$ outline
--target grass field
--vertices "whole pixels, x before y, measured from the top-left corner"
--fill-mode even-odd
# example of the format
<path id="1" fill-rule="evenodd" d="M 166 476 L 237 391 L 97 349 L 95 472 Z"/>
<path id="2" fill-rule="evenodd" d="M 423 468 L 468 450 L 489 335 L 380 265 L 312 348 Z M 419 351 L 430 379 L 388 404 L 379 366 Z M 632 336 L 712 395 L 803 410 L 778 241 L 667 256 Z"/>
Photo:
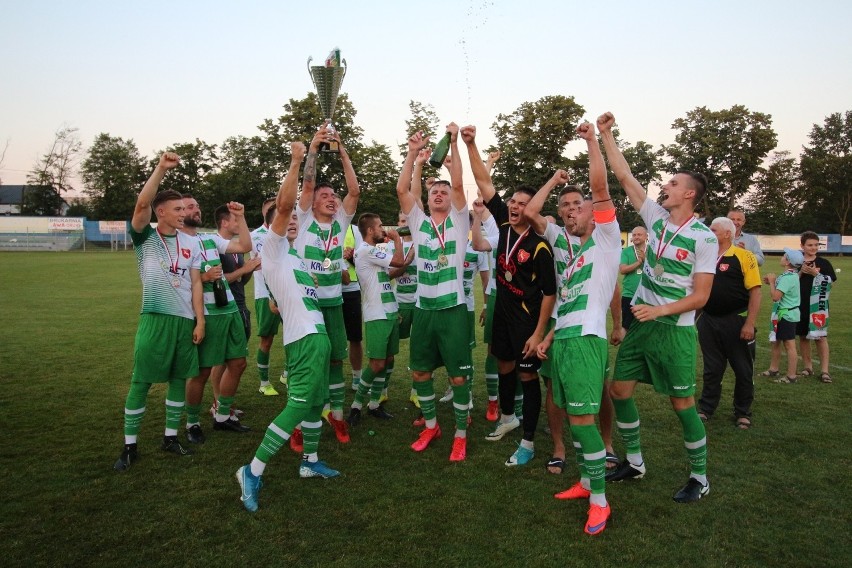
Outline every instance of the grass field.
<path id="1" fill-rule="evenodd" d="M 670 498 L 688 476 L 679 423 L 666 400 L 641 387 L 637 395 L 648 474 L 642 481 L 607 486 L 614 518 L 600 538 L 582 534 L 586 504 L 553 500 L 552 495 L 577 480 L 571 454 L 562 476 L 549 475 L 543 468 L 552 448 L 548 435 L 539 432 L 536 457 L 530 466 L 510 469 L 503 465 L 521 434 L 491 444 L 483 439 L 492 426 L 484 420 L 481 331 L 476 356 L 475 410 L 466 463 L 450 465 L 452 408 L 439 403 L 439 419 L 448 434 L 421 455 L 408 449 L 417 431 L 409 425 L 416 412 L 408 402 L 407 341 L 398 357 L 388 405 L 396 420 L 381 424 L 367 416 L 345 447 L 325 428 L 319 455 L 344 475 L 336 480 L 299 480 L 297 456 L 283 449 L 268 467 L 256 515 L 243 510 L 233 472 L 250 459 L 267 426 L 286 399 L 257 395 L 256 338 L 251 338 L 249 366 L 236 401 L 253 431 L 242 436 L 208 431 L 208 442 L 191 458 L 178 458 L 158 451 L 164 422 L 163 385 L 152 388 L 139 442 L 142 458 L 128 473 L 118 474 L 111 468 L 122 447 L 123 404 L 128 387 L 141 290 L 132 253 L 95 253 L 0 253 L 0 311 L 3 323 L 0 327 L 0 414 L 3 503 L 0 518 L 0 548 L 9 566 L 508 566 L 512 565 L 719 566 L 848 566 L 850 561 L 850 404 L 852 400 L 852 296 L 845 281 L 852 272 L 851 260 L 831 258 L 843 271 L 832 295 L 831 337 L 833 386 L 808 379 L 787 387 L 757 377 L 754 426 L 750 431 L 735 430 L 730 412 L 732 376 L 726 376 L 722 406 L 708 425 L 710 496 L 693 505 L 676 505 Z M 757 372 L 767 367 L 766 326 L 769 304 L 766 292 L 760 323 Z M 284 349 L 274 345 L 272 375 L 281 371 Z M 768 257 L 766 270 L 777 271 L 777 257 Z"/>

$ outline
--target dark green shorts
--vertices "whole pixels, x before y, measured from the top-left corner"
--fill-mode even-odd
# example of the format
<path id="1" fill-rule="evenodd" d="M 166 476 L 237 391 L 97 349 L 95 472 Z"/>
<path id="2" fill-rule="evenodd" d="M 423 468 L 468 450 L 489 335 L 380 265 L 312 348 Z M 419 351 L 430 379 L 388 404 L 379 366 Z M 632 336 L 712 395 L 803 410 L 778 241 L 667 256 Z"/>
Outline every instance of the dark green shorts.
<path id="1" fill-rule="evenodd" d="M 590 335 L 573 338 L 555 340 L 549 352 L 555 377 L 551 377 L 554 403 L 571 415 L 581 415 L 598 414 L 600 407 L 608 361 L 608 342 L 600 337 Z"/>
<path id="2" fill-rule="evenodd" d="M 396 355 L 399 351 L 399 327 L 398 318 L 395 313 L 392 319 L 367 321 L 365 324 L 366 336 L 366 351 L 368 359 L 385 359 L 390 356 Z"/>
<path id="3" fill-rule="evenodd" d="M 255 311 L 258 324 L 258 331 L 257 335 L 260 337 L 268 337 L 277 335 L 282 320 L 280 314 L 276 314 L 271 311 L 269 304 L 270 298 L 263 298 L 255 300 Z"/>
<path id="4" fill-rule="evenodd" d="M 192 340 L 192 335 L 195 325 L 195 321 L 187 318 L 164 314 L 147 313 L 141 314 L 134 346 L 134 364 L 131 382 L 152 383 L 166 382 L 173 379 L 186 379 L 194 377 L 199 373 L 198 351 Z"/>
<path id="5" fill-rule="evenodd" d="M 464 377 L 472 372 L 472 359 L 469 345 L 468 314 L 466 306 L 462 304 L 450 308 L 439 310 L 424 310 L 417 308 L 414 313 L 410 347 L 410 368 L 414 371 L 433 371 L 441 366 L 445 366 L 449 377 Z"/>
<path id="6" fill-rule="evenodd" d="M 308 335 L 285 346 L 288 375 L 288 405 L 300 408 L 310 408 L 323 405 L 328 397 L 329 385 L 329 365 L 330 343 L 327 335 L 318 333 Z"/>
<path id="7" fill-rule="evenodd" d="M 346 334 L 342 305 L 330 307 L 321 307 L 326 329 L 331 346 L 330 360 L 335 361 L 341 361 L 347 357 L 348 341 Z"/>
<path id="8" fill-rule="evenodd" d="M 406 339 L 410 338 L 411 328 L 414 310 L 417 305 L 413 303 L 407 304 L 400 303 L 398 304 L 399 310 L 399 335 L 400 339 Z"/>
<path id="9" fill-rule="evenodd" d="M 697 334 L 695 326 L 675 326 L 654 321 L 644 322 L 634 321 L 619 349 L 612 379 L 618 381 L 636 380 L 640 382 L 653 385 L 655 391 L 673 397 L 688 397 L 694 395 L 696 384 Z"/>
<path id="10" fill-rule="evenodd" d="M 227 360 L 243 358 L 247 357 L 247 344 L 243 322 L 238 312 L 226 314 L 206 316 L 205 336 L 198 348 L 199 367 L 206 368 L 222 364 Z"/>

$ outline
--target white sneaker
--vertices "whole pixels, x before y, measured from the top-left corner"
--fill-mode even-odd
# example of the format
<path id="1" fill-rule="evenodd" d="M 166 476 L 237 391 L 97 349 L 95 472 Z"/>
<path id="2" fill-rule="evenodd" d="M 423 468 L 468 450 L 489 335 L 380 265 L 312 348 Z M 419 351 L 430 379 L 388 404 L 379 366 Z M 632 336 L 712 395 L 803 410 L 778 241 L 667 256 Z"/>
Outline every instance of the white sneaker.
<path id="1" fill-rule="evenodd" d="M 495 429 L 496 430 L 486 435 L 486 440 L 493 441 L 499 441 L 508 433 L 520 426 L 520 422 L 516 416 L 510 421 L 505 423 L 500 421 Z"/>
<path id="2" fill-rule="evenodd" d="M 439 400 L 439 402 L 444 403 L 451 401 L 453 398 L 453 392 L 452 387 L 448 387 L 444 394 Z"/>

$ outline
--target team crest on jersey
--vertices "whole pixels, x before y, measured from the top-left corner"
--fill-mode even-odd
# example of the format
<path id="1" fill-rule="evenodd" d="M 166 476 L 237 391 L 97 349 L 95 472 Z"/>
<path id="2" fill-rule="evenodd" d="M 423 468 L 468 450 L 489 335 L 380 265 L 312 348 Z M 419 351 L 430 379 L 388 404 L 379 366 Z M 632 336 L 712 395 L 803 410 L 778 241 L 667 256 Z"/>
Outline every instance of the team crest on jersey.
<path id="1" fill-rule="evenodd" d="M 464 261 L 464 268 L 468 268 L 470 267 L 470 263 L 468 261 Z"/>
<path id="2" fill-rule="evenodd" d="M 581 255 L 576 262 L 576 268 L 580 268 L 584 265 L 585 261 L 584 255 Z"/>
<path id="3" fill-rule="evenodd" d="M 683 261 L 687 258 L 688 254 L 688 251 L 684 249 L 677 249 L 676 253 L 676 257 L 679 261 Z"/>
<path id="4" fill-rule="evenodd" d="M 530 257 L 530 253 L 524 250 L 519 250 L 517 255 L 519 262 L 523 263 L 527 261 Z"/>
<path id="5" fill-rule="evenodd" d="M 719 264 L 719 270 L 723 272 L 727 271 L 729 268 L 729 264 Z"/>
<path id="6" fill-rule="evenodd" d="M 185 248 L 181 248 L 181 252 L 182 256 L 186 259 L 189 259 L 190 257 L 190 249 Z"/>

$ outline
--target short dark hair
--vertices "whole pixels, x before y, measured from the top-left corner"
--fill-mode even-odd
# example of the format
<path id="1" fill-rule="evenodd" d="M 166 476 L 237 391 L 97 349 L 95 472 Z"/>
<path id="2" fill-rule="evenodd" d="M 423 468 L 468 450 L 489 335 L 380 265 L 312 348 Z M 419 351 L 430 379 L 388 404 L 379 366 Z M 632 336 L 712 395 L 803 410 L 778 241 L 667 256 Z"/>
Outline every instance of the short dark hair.
<path id="1" fill-rule="evenodd" d="M 527 194 L 531 198 L 536 195 L 537 190 L 531 186 L 525 185 L 521 185 L 514 190 L 513 195 L 520 193 Z"/>
<path id="2" fill-rule="evenodd" d="M 380 219 L 379 215 L 372 213 L 364 213 L 359 216 L 358 222 L 358 227 L 362 237 L 366 237 L 366 234 L 369 228 L 370 228 L 374 225 L 376 221 Z"/>
<path id="3" fill-rule="evenodd" d="M 219 229 L 224 221 L 230 218 L 231 213 L 227 205 L 221 205 L 215 209 L 214 214 L 214 218 L 217 229 Z"/>
<path id="4" fill-rule="evenodd" d="M 819 241 L 819 235 L 812 231 L 806 231 L 801 234 L 800 241 L 801 245 L 805 244 L 807 240 L 815 240 Z"/>
<path id="5" fill-rule="evenodd" d="M 191 197 L 189 196 L 185 196 L 174 190 L 164 190 L 157 193 L 151 205 L 153 210 L 156 211 L 157 207 L 161 204 L 167 201 L 177 200 L 181 200 L 185 197 Z"/>
<path id="6" fill-rule="evenodd" d="M 332 192 L 336 194 L 336 191 L 329 183 L 325 182 L 321 182 L 316 185 L 314 189 L 315 194 L 321 189 L 328 188 L 332 190 Z"/>
<path id="7" fill-rule="evenodd" d="M 707 179 L 703 174 L 687 170 L 677 171 L 678 174 L 683 174 L 689 177 L 691 181 L 691 188 L 696 192 L 694 200 L 695 204 L 699 203 L 703 198 L 706 192 L 707 184 Z"/>
<path id="8" fill-rule="evenodd" d="M 584 195 L 579 185 L 568 185 L 559 192 L 557 199 L 558 199 L 565 195 L 569 193 L 578 193 Z"/>
<path id="9" fill-rule="evenodd" d="M 272 222 L 277 212 L 277 207 L 270 207 L 267 211 L 266 215 L 265 216 L 264 221 L 267 226 L 271 225 Z"/>
<path id="10" fill-rule="evenodd" d="M 436 179 L 433 183 L 432 186 L 439 185 L 443 185 L 450 186 L 451 188 L 451 184 L 449 181 L 445 180 Z"/>

